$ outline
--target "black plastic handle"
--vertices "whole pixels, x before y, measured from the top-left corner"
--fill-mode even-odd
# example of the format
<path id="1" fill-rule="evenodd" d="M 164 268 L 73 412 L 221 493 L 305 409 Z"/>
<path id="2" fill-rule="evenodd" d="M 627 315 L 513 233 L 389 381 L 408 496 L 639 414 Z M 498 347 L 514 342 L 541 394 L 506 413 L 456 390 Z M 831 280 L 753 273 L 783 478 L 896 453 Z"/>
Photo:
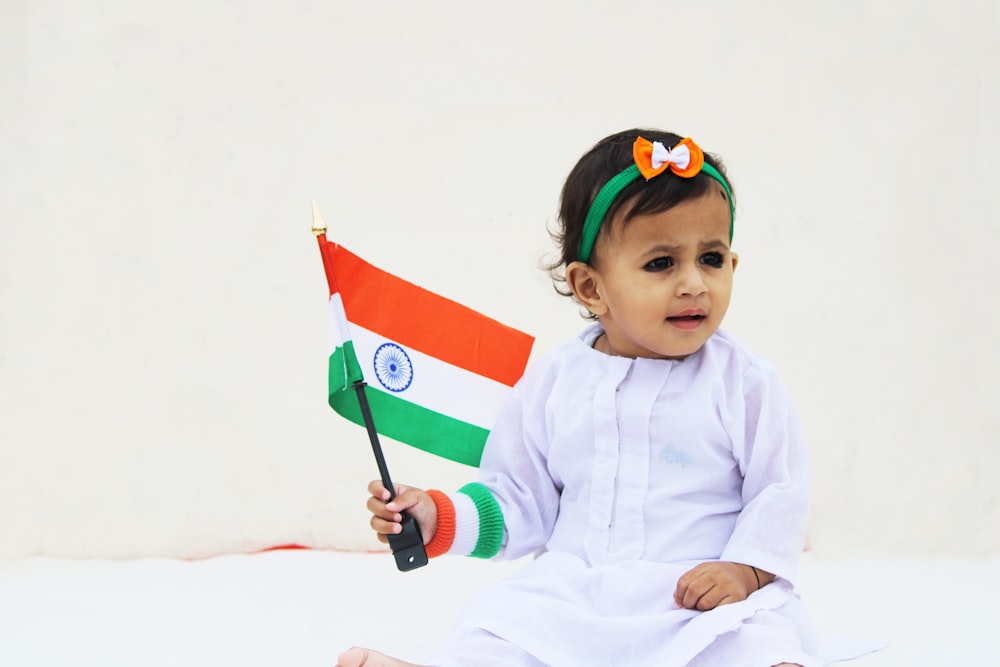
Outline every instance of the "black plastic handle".
<path id="1" fill-rule="evenodd" d="M 422 536 L 416 521 L 413 517 L 404 512 L 402 520 L 402 531 L 397 534 L 387 535 L 388 541 L 393 553 L 398 570 L 405 572 L 424 566 L 429 562 L 425 549 Z"/>

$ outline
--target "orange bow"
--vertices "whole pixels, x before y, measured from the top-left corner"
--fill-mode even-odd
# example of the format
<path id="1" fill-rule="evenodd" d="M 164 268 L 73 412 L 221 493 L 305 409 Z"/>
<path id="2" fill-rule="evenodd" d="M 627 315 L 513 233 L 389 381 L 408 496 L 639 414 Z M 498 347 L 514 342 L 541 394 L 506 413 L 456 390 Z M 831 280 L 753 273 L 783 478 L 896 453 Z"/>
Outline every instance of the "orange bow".
<path id="1" fill-rule="evenodd" d="M 674 174 L 686 178 L 691 178 L 700 172 L 704 163 L 703 151 L 689 138 L 684 139 L 671 149 L 667 149 L 661 142 L 651 142 L 639 136 L 633 146 L 633 157 L 640 172 L 647 181 L 660 174 L 669 167 Z"/>

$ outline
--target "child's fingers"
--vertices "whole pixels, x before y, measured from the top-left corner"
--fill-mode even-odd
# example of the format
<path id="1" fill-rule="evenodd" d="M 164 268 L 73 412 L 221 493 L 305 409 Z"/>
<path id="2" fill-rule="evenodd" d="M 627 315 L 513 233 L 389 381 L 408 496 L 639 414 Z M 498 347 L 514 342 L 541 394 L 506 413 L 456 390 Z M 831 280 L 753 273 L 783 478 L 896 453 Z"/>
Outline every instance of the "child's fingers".
<path id="1" fill-rule="evenodd" d="M 400 523 L 396 521 L 387 520 L 374 515 L 369 522 L 373 530 L 378 534 L 380 538 L 385 535 L 401 533 L 402 528 Z"/>
<path id="2" fill-rule="evenodd" d="M 701 599 L 714 585 L 710 565 L 706 563 L 695 567 L 683 575 L 678 581 L 678 585 L 675 594 L 675 601 L 678 605 L 688 609 L 703 609 L 699 605 Z"/>
<path id="3" fill-rule="evenodd" d="M 687 572 L 678 579 L 677 585 L 674 594 L 674 602 L 680 606 L 685 607 L 684 601 L 691 583 L 700 576 L 702 566 L 700 565 Z"/>
<path id="4" fill-rule="evenodd" d="M 401 512 L 410 509 L 419 503 L 425 495 L 420 489 L 398 485 L 397 495 L 390 502 L 386 503 L 386 508 L 393 512 Z"/>
<path id="5" fill-rule="evenodd" d="M 678 593 L 675 597 L 675 601 L 681 606 L 688 609 L 698 609 L 698 602 L 708 589 L 707 582 L 703 577 L 695 576 L 687 581 L 683 587 L 679 586 Z"/>
<path id="6" fill-rule="evenodd" d="M 367 501 L 366 506 L 368 510 L 375 517 L 392 522 L 398 522 L 402 520 L 402 515 L 395 508 L 390 509 L 385 502 L 374 497 L 370 497 Z"/>
<path id="7" fill-rule="evenodd" d="M 690 599 L 694 596 L 686 596 L 685 600 L 687 608 L 703 611 L 707 611 L 715 608 L 721 605 L 737 601 L 734 596 L 734 592 L 731 586 L 727 586 L 725 582 L 721 582 L 708 578 L 704 577 L 697 582 L 702 586 L 695 585 L 696 590 L 704 589 L 696 599 Z"/>
<path id="8" fill-rule="evenodd" d="M 391 501 L 394 506 L 393 510 L 398 511 L 417 503 L 417 498 L 413 497 L 413 492 L 419 490 L 400 484 L 395 484 L 395 495 Z M 390 502 L 390 495 L 381 480 L 373 480 L 368 485 L 368 490 L 372 497 L 384 503 Z"/>
<path id="9" fill-rule="evenodd" d="M 705 563 L 694 568 L 679 579 L 674 598 L 678 605 L 688 609 L 696 609 L 702 611 L 713 609 L 720 605 L 736 602 L 746 598 L 746 591 L 724 564 L 714 563 Z"/>
<path id="10" fill-rule="evenodd" d="M 400 492 L 389 502 L 385 502 L 384 495 L 378 492 L 384 490 L 380 483 L 373 482 L 370 486 L 370 490 L 374 491 L 373 495 L 366 501 L 366 506 L 373 516 L 388 522 L 402 522 L 402 512 L 413 508 L 419 504 L 425 495 L 421 490 L 409 487 L 399 486 Z"/>
<path id="11" fill-rule="evenodd" d="M 380 499 L 384 502 L 389 500 L 390 495 L 384 486 L 381 480 L 374 480 L 369 483 L 367 488 L 372 497 Z"/>

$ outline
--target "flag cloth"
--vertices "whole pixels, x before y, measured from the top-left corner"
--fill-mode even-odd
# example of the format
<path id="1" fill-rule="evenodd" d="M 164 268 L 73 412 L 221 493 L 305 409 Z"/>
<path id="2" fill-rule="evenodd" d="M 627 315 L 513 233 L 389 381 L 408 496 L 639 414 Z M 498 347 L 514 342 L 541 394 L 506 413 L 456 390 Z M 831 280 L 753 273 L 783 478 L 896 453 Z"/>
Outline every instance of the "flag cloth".
<path id="1" fill-rule="evenodd" d="M 366 394 L 378 432 L 393 439 L 467 465 L 478 466 L 487 435 L 511 387 L 523 375 L 534 339 L 530 335 L 502 324 L 474 310 L 415 285 L 370 264 L 323 236 L 317 236 L 330 290 L 331 340 L 329 362 L 329 404 L 336 412 L 359 425 L 364 425 L 353 384 L 363 379 L 368 382 Z"/>

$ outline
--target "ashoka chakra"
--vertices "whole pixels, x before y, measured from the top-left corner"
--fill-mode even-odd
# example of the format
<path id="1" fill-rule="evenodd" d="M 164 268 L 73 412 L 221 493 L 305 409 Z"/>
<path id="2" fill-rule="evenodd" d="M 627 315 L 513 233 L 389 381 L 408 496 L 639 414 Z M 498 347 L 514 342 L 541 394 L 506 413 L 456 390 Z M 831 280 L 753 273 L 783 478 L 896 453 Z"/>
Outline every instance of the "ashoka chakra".
<path id="1" fill-rule="evenodd" d="M 388 390 L 394 392 L 401 392 L 409 387 L 413 378 L 413 368 L 409 357 L 401 347 L 393 343 L 384 343 L 376 351 L 374 357 L 374 368 L 377 379 Z"/>

